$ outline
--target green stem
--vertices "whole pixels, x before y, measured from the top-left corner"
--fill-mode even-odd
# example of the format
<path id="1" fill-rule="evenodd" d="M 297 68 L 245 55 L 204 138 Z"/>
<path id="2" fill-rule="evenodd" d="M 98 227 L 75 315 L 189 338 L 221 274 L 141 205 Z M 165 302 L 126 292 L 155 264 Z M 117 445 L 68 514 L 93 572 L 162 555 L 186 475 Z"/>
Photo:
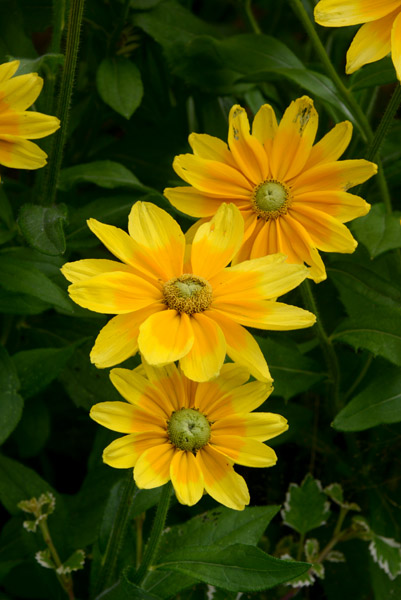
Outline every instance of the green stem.
<path id="1" fill-rule="evenodd" d="M 318 307 L 313 294 L 309 280 L 305 280 L 300 287 L 306 308 L 307 308 L 316 315 L 317 320 L 315 326 L 317 334 L 326 362 L 328 369 L 329 377 L 332 384 L 334 402 L 337 410 L 341 408 L 339 397 L 339 392 L 340 372 L 338 360 L 335 350 L 332 343 L 325 330 L 319 314 Z"/>
<path id="2" fill-rule="evenodd" d="M 57 112 L 57 115 L 61 122 L 61 128 L 54 137 L 52 149 L 50 156 L 50 164 L 42 195 L 40 199 L 43 204 L 52 205 L 55 199 L 60 168 L 62 163 L 63 153 L 67 133 L 70 107 L 75 75 L 82 19 L 85 0 L 71 0 L 67 34 L 64 71 L 62 75 Z"/>
<path id="3" fill-rule="evenodd" d="M 138 586 L 142 583 L 155 556 L 158 548 L 165 523 L 170 501 L 171 488 L 172 488 L 171 482 L 164 485 L 150 536 L 148 543 L 145 550 L 142 562 L 135 575 L 134 581 Z"/>
<path id="4" fill-rule="evenodd" d="M 39 521 L 39 526 L 45 542 L 49 549 L 52 558 L 57 568 L 62 567 L 62 562 L 55 547 L 51 537 L 46 518 L 44 518 Z M 66 574 L 60 575 L 55 570 L 55 573 L 61 585 L 68 596 L 69 600 L 75 600 L 73 588 L 73 584 L 71 576 Z"/>
<path id="5" fill-rule="evenodd" d="M 368 371 L 373 360 L 373 354 L 370 354 L 367 359 L 360 372 L 353 383 L 348 390 L 344 395 L 344 401 L 346 401 L 353 393 L 365 376 Z"/>
<path id="6" fill-rule="evenodd" d="M 142 561 L 143 545 L 143 525 L 145 518 L 146 513 L 142 513 L 142 514 L 135 518 L 136 532 L 136 568 L 138 569 Z"/>
<path id="7" fill-rule="evenodd" d="M 262 32 L 253 14 L 251 4 L 251 0 L 243 0 L 244 12 L 246 18 L 250 27 L 254 33 L 259 34 L 263 33 Z"/>
<path id="8" fill-rule="evenodd" d="M 385 138 L 392 123 L 398 108 L 401 103 L 401 85 L 398 84 L 387 106 L 383 116 L 366 151 L 365 156 L 366 160 L 374 160 Z"/>
<path id="9" fill-rule="evenodd" d="M 296 560 L 299 561 L 301 560 L 304 548 L 305 536 L 304 532 L 300 535 L 300 539 L 298 545 L 297 555 Z"/>
<path id="10" fill-rule="evenodd" d="M 340 512 L 335 528 L 333 535 L 335 538 L 340 535 L 342 525 L 346 516 L 348 512 L 348 508 L 341 507 Z"/>
<path id="11" fill-rule="evenodd" d="M 117 562 L 124 540 L 129 519 L 129 515 L 136 489 L 131 470 L 129 476 L 121 495 L 120 501 L 115 518 L 113 526 L 102 561 L 100 571 L 95 585 L 94 596 L 96 597 L 113 582 L 114 573 Z"/>

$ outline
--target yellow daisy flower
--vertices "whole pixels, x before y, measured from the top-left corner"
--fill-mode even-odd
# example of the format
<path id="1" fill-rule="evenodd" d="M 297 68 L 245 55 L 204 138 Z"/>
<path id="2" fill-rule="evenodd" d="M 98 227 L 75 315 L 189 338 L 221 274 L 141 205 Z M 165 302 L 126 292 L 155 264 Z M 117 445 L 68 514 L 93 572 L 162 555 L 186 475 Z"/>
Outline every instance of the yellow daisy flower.
<path id="1" fill-rule="evenodd" d="M 253 467 L 271 467 L 278 461 L 275 452 L 263 442 L 280 434 L 288 428 L 286 419 L 275 413 L 251 412 L 263 403 L 272 390 L 270 385 L 257 381 L 247 383 L 249 372 L 235 364 L 225 364 L 218 379 L 205 383 L 196 383 L 188 379 L 174 364 L 159 369 L 144 365 L 133 371 L 120 368 L 112 370 L 110 375 L 112 383 L 129 404 L 117 401 L 100 403 L 93 406 L 90 415 L 95 421 L 112 430 L 129 434 L 115 440 L 104 450 L 103 461 L 114 468 L 134 468 L 134 478 L 138 487 L 149 489 L 163 485 L 171 480 L 178 499 L 182 504 L 193 505 L 201 499 L 204 490 L 218 502 L 233 509 L 242 510 L 249 502 L 249 492 L 245 481 L 233 468 L 233 463 Z"/>
<path id="2" fill-rule="evenodd" d="M 392 59 L 398 78 L 401 82 L 401 0 L 322 0 L 316 5 L 314 14 L 316 22 L 327 27 L 337 27 L 353 25 L 364 23 L 355 36 L 347 53 L 346 73 L 351 74 L 364 65 L 381 59 L 391 52 Z"/>
<path id="3" fill-rule="evenodd" d="M 252 336 L 242 325 L 264 329 L 284 330 L 308 327 L 315 322 L 315 316 L 305 310 L 277 302 L 276 298 L 297 286 L 308 274 L 304 266 L 283 264 L 285 257 L 278 255 L 245 262 L 234 267 L 226 268 L 242 242 L 244 225 L 240 212 L 234 205 L 223 204 L 212 220 L 198 229 L 191 246 L 186 247 L 185 238 L 177 222 L 167 213 L 151 203 L 137 202 L 132 208 L 129 218 L 129 235 L 118 228 L 90 219 L 87 224 L 111 252 L 124 262 L 98 259 L 86 259 L 64 265 L 62 272 L 72 284 L 68 288 L 71 298 L 78 304 L 93 311 L 117 315 L 101 331 L 91 352 L 91 360 L 99 367 L 115 366 L 139 351 L 150 365 L 162 366 L 178 360 L 185 375 L 195 381 L 206 381 L 218 375 L 227 354 L 234 360 L 249 367 L 249 371 L 258 379 L 271 380 L 267 364 L 259 347 Z"/>
<path id="4" fill-rule="evenodd" d="M 357 243 L 343 223 L 368 213 L 370 206 L 362 198 L 346 193 L 348 189 L 365 181 L 378 171 L 376 165 L 365 160 L 352 160 L 338 161 L 350 142 L 353 126 L 347 121 L 337 125 L 314 146 L 318 123 L 318 116 L 311 99 L 305 96 L 291 103 L 278 126 L 272 107 L 267 104 L 262 106 L 254 118 L 251 134 L 246 111 L 238 105 L 232 107 L 229 117 L 228 147 L 222 140 L 208 135 L 192 133 L 188 139 L 194 153 L 176 156 L 173 165 L 175 172 L 191 186 L 168 188 L 163 192 L 171 203 L 181 211 L 195 217 L 209 218 L 223 202 L 232 202 L 240 209 L 245 225 L 244 241 L 234 263 L 280 252 L 286 255 L 289 263 L 305 263 L 310 266 L 311 275 L 316 282 L 326 279 L 325 267 L 318 251 L 350 253 L 354 251 Z"/>
<path id="5" fill-rule="evenodd" d="M 59 128 L 60 123 L 58 118 L 40 113 L 26 110 L 37 100 L 43 86 L 43 79 L 34 73 L 13 77 L 19 66 L 19 60 L 0 65 L 0 164 L 8 167 L 22 169 L 35 169 L 43 167 L 46 163 L 47 155 L 40 147 L 28 140 L 41 138 L 51 134 Z"/>

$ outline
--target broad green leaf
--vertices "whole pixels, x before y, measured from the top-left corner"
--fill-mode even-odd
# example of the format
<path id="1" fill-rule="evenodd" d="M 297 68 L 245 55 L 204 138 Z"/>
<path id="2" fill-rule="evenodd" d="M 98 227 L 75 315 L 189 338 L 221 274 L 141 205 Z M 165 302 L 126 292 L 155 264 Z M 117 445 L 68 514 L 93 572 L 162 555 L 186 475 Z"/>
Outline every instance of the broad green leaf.
<path id="1" fill-rule="evenodd" d="M 46 275 L 34 267 L 25 264 L 16 258 L 2 254 L 0 257 L 0 285 L 7 291 L 20 293 L 32 296 L 49 304 L 65 312 L 70 313 L 74 313 L 74 308 L 66 293 L 49 279 Z"/>
<path id="2" fill-rule="evenodd" d="M 42 397 L 36 397 L 34 400 L 25 402 L 23 414 L 13 435 L 13 442 L 17 444 L 19 455 L 22 459 L 35 456 L 38 454 L 45 444 L 51 432 L 51 421 L 48 408 Z"/>
<path id="3" fill-rule="evenodd" d="M 39 251 L 45 254 L 56 256 L 64 253 L 66 248 L 63 226 L 67 218 L 67 207 L 63 204 L 48 207 L 30 204 L 25 204 L 21 208 L 18 218 L 18 223 L 22 233 L 30 246 Z"/>
<path id="4" fill-rule="evenodd" d="M 253 546 L 242 544 L 236 544 L 224 548 L 220 546 L 190 547 L 176 551 L 166 556 L 154 567 L 158 570 L 173 570 L 209 584 L 232 591 L 242 592 L 266 590 L 295 577 L 308 570 L 310 565 L 306 563 L 281 560 L 270 556 L 258 548 Z"/>
<path id="5" fill-rule="evenodd" d="M 273 395 L 280 396 L 287 400 L 300 393 L 310 389 L 314 384 L 324 378 L 325 374 L 314 360 L 304 356 L 297 347 L 296 343 L 290 340 L 279 340 L 268 337 L 255 336 L 263 352 L 274 380 L 274 388 Z"/>
<path id="6" fill-rule="evenodd" d="M 371 559 L 370 572 L 371 570 L 371 578 L 374 595 L 374 600 L 399 600 L 401 597 L 401 577 L 397 577 L 395 580 L 391 580 L 385 572 Z"/>
<path id="7" fill-rule="evenodd" d="M 96 77 L 97 89 L 103 101 L 119 114 L 129 120 L 140 104 L 143 96 L 143 86 L 140 72 L 136 65 L 128 59 L 124 57 L 115 57 L 111 58 L 103 59 L 98 68 Z"/>
<path id="8" fill-rule="evenodd" d="M 359 241 L 366 246 L 372 259 L 389 250 L 401 247 L 401 236 L 400 217 L 401 213 L 395 212 L 388 214 L 383 203 L 378 203 L 373 205 L 368 215 L 357 219 L 356 221 L 352 223 L 351 229 Z"/>
<path id="9" fill-rule="evenodd" d="M 159 600 L 160 597 L 152 594 L 142 589 L 130 581 L 129 578 L 134 576 L 134 571 L 131 567 L 122 572 L 122 576 L 117 583 L 103 592 L 94 599 L 97 600 Z"/>
<path id="10" fill-rule="evenodd" d="M 393 581 L 397 576 L 401 574 L 401 544 L 397 542 L 393 539 L 380 536 L 372 532 L 373 538 L 369 546 L 369 550 L 373 558 L 373 559 L 388 576 Z"/>
<path id="11" fill-rule="evenodd" d="M 15 428 L 20 420 L 22 415 L 23 405 L 23 398 L 17 393 L 20 387 L 20 383 L 18 377 L 15 367 L 5 348 L 0 345 L 0 445 L 6 440 Z"/>
<path id="12" fill-rule="evenodd" d="M 401 421 L 401 376 L 400 369 L 387 365 L 380 365 L 377 371 L 374 371 L 374 375 L 370 384 L 347 404 L 337 415 L 332 424 L 335 429 L 342 431 L 361 431 L 382 424 L 387 424 Z"/>
<path id="13" fill-rule="evenodd" d="M 28 315 L 33 314 L 38 314 L 49 309 L 51 306 L 43 301 L 25 294 L 9 292 L 0 287 L 0 312 L 6 314 Z"/>
<path id="14" fill-rule="evenodd" d="M 365 65 L 363 69 L 360 69 L 351 76 L 350 81 L 350 88 L 354 91 L 365 89 L 370 87 L 374 87 L 389 84 L 396 82 L 396 74 L 392 61 L 388 56 L 382 60 L 369 65 Z"/>
<path id="15" fill-rule="evenodd" d="M 61 170 L 58 186 L 63 191 L 69 190 L 78 184 L 83 183 L 91 183 L 100 187 L 112 189 L 117 187 L 144 188 L 139 180 L 133 175 L 131 171 L 121 164 L 110 160 L 102 160 L 78 165 Z"/>
<path id="16" fill-rule="evenodd" d="M 304 534 L 324 524 L 330 514 L 329 504 L 322 490 L 320 482 L 314 479 L 311 474 L 307 474 L 300 486 L 296 484 L 291 483 L 286 496 L 284 507 L 281 513 L 284 523 L 295 530 L 300 534 Z"/>
<path id="17" fill-rule="evenodd" d="M 16 353 L 13 357 L 21 384 L 21 394 L 24 398 L 28 398 L 36 394 L 47 387 L 51 381 L 56 378 L 76 349 L 76 345 L 72 345 L 62 348 L 45 348 L 23 351 Z"/>

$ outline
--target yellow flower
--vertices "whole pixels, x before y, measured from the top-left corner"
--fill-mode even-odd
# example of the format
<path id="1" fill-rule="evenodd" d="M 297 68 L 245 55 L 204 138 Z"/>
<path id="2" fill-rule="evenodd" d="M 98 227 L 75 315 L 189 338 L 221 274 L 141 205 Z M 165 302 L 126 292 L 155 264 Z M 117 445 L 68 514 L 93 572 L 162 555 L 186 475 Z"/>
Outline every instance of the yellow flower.
<path id="1" fill-rule="evenodd" d="M 391 52 L 392 60 L 396 70 L 397 77 L 401 82 L 401 0 L 322 0 L 316 5 L 314 14 L 316 22 L 324 26 L 333 27 L 354 25 L 364 23 L 355 36 L 347 53 L 346 73 L 351 74 L 364 65 L 381 59 Z"/>
<path id="2" fill-rule="evenodd" d="M 339 123 L 317 144 L 313 146 L 318 125 L 318 116 L 310 98 L 303 97 L 291 103 L 278 126 L 273 109 L 270 105 L 263 105 L 255 116 L 251 135 L 246 111 L 238 105 L 232 107 L 229 117 L 228 147 L 222 140 L 205 134 L 191 134 L 188 139 L 194 153 L 175 157 L 173 166 L 178 175 L 191 186 L 168 188 L 163 192 L 171 203 L 181 211 L 193 216 L 207 218 L 214 214 L 222 202 L 232 202 L 241 210 L 245 225 L 244 242 L 234 262 L 238 262 L 280 252 L 287 256 L 289 263 L 305 263 L 311 267 L 311 275 L 316 282 L 326 279 L 325 267 L 318 251 L 351 253 L 358 244 L 343 223 L 367 213 L 370 207 L 362 198 L 347 193 L 348 189 L 365 181 L 377 171 L 376 165 L 365 160 L 337 160 L 349 145 L 353 126 L 348 122 Z"/>
<path id="3" fill-rule="evenodd" d="M 19 66 L 18 60 L 0 65 L 0 164 L 9 167 L 21 169 L 36 169 L 42 167 L 46 164 L 47 154 L 35 144 L 29 140 L 45 137 L 58 129 L 60 125 L 59 120 L 55 117 L 27 110 L 36 100 L 40 93 L 43 86 L 43 79 L 34 73 L 13 77 Z"/>
<path id="4" fill-rule="evenodd" d="M 111 381 L 128 403 L 115 401 L 99 403 L 92 407 L 90 415 L 95 421 L 112 430 L 129 434 L 115 440 L 104 450 L 103 461 L 114 468 L 134 468 L 134 478 L 139 488 L 154 488 L 165 484 L 171 479 L 178 499 L 182 504 L 193 505 L 201 499 L 204 490 L 219 502 L 233 509 L 242 510 L 249 502 L 249 494 L 245 480 L 233 470 L 233 463 L 253 467 L 271 467 L 278 461 L 275 452 L 263 442 L 280 434 L 288 428 L 286 419 L 277 414 L 252 411 L 261 405 L 271 392 L 270 385 L 257 381 L 247 383 L 249 372 L 235 364 L 225 364 L 218 379 L 205 383 L 193 383 L 173 364 L 163 368 L 154 368 L 144 364 L 134 371 L 118 368 L 111 371 Z"/>
<path id="5" fill-rule="evenodd" d="M 129 218 L 129 235 L 120 229 L 90 219 L 87 224 L 113 254 L 124 262 L 98 259 L 86 259 L 64 265 L 63 274 L 73 284 L 68 287 L 71 298 L 80 305 L 96 312 L 118 314 L 101 331 L 91 352 L 91 360 L 99 367 L 109 367 L 122 362 L 139 350 L 150 365 L 162 366 L 178 360 L 185 375 L 195 381 L 206 381 L 218 375 L 227 354 L 234 360 L 249 367 L 249 371 L 258 379 L 271 380 L 267 364 L 259 347 L 252 336 L 242 325 L 264 329 L 284 330 L 308 327 L 314 323 L 316 317 L 303 309 L 273 301 L 279 296 L 296 287 L 308 274 L 304 266 L 283 264 L 284 256 L 273 256 L 246 262 L 230 268 L 225 268 L 239 248 L 243 237 L 243 220 L 236 206 L 223 204 L 212 220 L 198 229 L 191 246 L 186 247 L 185 238 L 177 222 L 166 212 L 151 203 L 137 202 L 132 208 Z"/>

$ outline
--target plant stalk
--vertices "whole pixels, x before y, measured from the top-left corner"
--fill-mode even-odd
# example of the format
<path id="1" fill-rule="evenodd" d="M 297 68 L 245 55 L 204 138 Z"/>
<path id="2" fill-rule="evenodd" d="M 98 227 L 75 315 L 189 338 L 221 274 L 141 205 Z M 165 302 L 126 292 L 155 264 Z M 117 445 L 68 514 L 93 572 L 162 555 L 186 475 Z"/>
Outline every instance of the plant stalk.
<path id="1" fill-rule="evenodd" d="M 57 568 L 62 567 L 62 562 L 55 547 L 51 537 L 46 518 L 44 518 L 39 521 L 39 526 L 45 542 L 50 552 L 52 558 Z M 73 588 L 73 584 L 71 575 L 67 574 L 60 574 L 55 571 L 56 576 L 67 595 L 70 600 L 75 600 Z"/>

